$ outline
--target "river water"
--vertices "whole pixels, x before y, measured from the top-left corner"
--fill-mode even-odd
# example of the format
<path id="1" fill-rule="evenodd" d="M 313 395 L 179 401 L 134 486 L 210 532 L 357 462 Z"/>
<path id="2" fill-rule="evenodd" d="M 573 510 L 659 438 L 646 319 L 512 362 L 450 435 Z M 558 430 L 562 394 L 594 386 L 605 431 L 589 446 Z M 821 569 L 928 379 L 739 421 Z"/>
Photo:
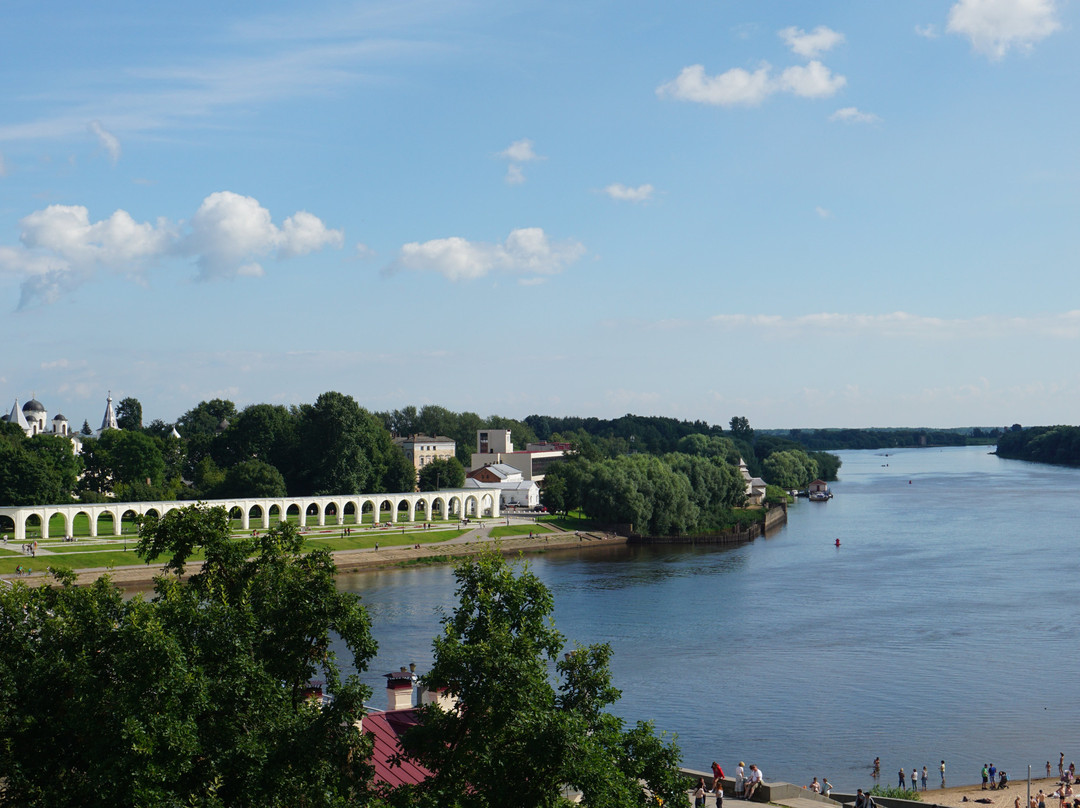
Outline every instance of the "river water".
<path id="1" fill-rule="evenodd" d="M 529 558 L 533 569 L 555 594 L 557 626 L 570 643 L 610 642 L 614 680 L 624 693 L 614 711 L 630 720 L 647 719 L 678 736 L 685 765 L 706 770 L 715 758 L 731 773 L 739 760 L 760 765 L 767 778 L 802 783 L 825 776 L 840 790 L 871 785 L 871 760 L 880 755 L 884 782 L 895 784 L 897 768 L 929 767 L 931 787 L 940 784 L 936 766 L 945 758 L 950 785 L 975 782 L 984 763 L 994 762 L 1017 781 L 1064 752 L 1067 761 L 1080 759 L 1077 680 L 1080 573 L 1080 471 L 999 459 L 983 447 L 841 452 L 843 466 L 829 503 L 800 501 L 789 509 L 789 523 L 766 539 L 731 549 L 676 547 L 550 553 Z M 411 662 L 426 671 L 441 608 L 452 609 L 454 580 L 449 567 L 342 575 L 341 587 L 360 593 L 373 618 L 380 651 L 364 678 L 375 689 L 374 705 L 383 707 L 384 673 Z"/>

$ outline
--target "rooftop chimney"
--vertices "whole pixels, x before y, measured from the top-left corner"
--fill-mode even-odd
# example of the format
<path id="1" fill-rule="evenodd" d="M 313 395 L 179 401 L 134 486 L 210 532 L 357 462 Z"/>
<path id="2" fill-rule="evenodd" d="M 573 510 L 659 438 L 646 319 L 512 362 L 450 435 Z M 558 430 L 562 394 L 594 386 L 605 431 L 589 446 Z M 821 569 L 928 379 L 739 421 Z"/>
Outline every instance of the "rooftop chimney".
<path id="1" fill-rule="evenodd" d="M 394 710 L 407 709 L 413 707 L 413 690 L 416 677 L 408 668 L 402 666 L 399 671 L 386 674 L 387 686 L 388 710 Z"/>

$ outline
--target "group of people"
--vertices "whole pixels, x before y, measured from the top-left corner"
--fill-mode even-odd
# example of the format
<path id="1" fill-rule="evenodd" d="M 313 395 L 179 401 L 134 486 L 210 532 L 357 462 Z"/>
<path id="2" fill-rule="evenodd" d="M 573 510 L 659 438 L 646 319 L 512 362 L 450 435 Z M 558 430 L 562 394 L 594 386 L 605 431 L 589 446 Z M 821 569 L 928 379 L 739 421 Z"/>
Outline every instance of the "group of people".
<path id="1" fill-rule="evenodd" d="M 982 778 L 982 790 L 988 790 L 1003 789 L 1007 787 L 1008 781 L 1007 773 L 1003 770 L 998 770 L 994 764 L 984 764 L 981 772 Z"/>
<path id="2" fill-rule="evenodd" d="M 1071 761 L 1067 769 L 1064 765 L 1064 753 L 1060 753 L 1059 758 L 1058 771 L 1060 780 L 1064 783 L 1072 783 L 1076 781 L 1075 768 L 1075 764 Z M 1046 776 L 1051 777 L 1051 766 L 1050 761 L 1046 761 Z"/>
<path id="3" fill-rule="evenodd" d="M 763 775 L 761 769 L 752 763 L 747 771 L 744 761 L 740 761 L 735 771 L 734 794 L 735 798 L 748 800 L 752 799 L 758 791 L 763 781 Z M 724 772 L 721 766 L 715 761 L 711 764 L 713 776 L 711 786 L 707 786 L 704 778 L 700 778 L 697 786 L 693 793 L 695 808 L 702 808 L 705 804 L 707 794 L 714 794 L 716 806 L 723 806 L 723 788 Z M 831 783 L 828 788 L 832 788 Z"/>
<path id="4" fill-rule="evenodd" d="M 1041 788 L 1037 795 L 1033 795 L 1030 799 L 1029 808 L 1047 808 L 1047 799 L 1055 799 L 1059 801 L 1059 808 L 1077 808 L 1080 804 L 1080 798 L 1075 797 L 1071 783 L 1062 782 L 1057 789 L 1047 796 Z"/>
<path id="5" fill-rule="evenodd" d="M 808 787 L 810 791 L 826 796 L 830 796 L 833 787 L 826 777 L 823 777 L 821 782 L 819 783 L 818 778 L 814 777 L 811 783 Z"/>
<path id="6" fill-rule="evenodd" d="M 910 777 L 910 789 L 906 784 L 905 770 L 901 767 L 898 773 L 898 788 L 919 792 L 921 783 L 921 790 L 926 791 L 928 787 L 928 768 L 924 765 L 921 770 L 921 775 L 917 766 L 912 766 Z M 941 783 L 944 787 L 945 760 L 942 760 L 940 765 Z M 879 760 L 875 758 L 875 772 L 879 771 Z"/>

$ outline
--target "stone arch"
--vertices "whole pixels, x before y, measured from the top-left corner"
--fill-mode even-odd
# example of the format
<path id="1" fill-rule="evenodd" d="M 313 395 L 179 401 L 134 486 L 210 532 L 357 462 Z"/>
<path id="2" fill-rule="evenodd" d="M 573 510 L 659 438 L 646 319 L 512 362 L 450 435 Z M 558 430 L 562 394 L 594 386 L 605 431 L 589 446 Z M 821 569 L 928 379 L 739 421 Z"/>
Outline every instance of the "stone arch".
<path id="1" fill-rule="evenodd" d="M 448 498 L 447 514 L 447 518 L 451 518 L 460 519 L 462 516 L 462 501 L 460 495 L 453 495 Z"/>
<path id="2" fill-rule="evenodd" d="M 48 533 L 50 537 L 55 537 L 59 536 L 66 537 L 70 534 L 71 525 L 67 511 L 62 509 L 57 509 L 50 514 L 48 519 L 49 527 Z"/>
<path id="3" fill-rule="evenodd" d="M 360 521 L 357 511 L 357 502 L 353 500 L 349 500 L 344 503 L 341 512 L 341 524 L 358 524 Z"/>
<path id="4" fill-rule="evenodd" d="M 388 499 L 382 499 L 379 503 L 376 521 L 392 521 L 395 510 L 392 502 Z M 386 520 L 383 519 L 383 511 L 386 511 Z"/>
<path id="5" fill-rule="evenodd" d="M 139 514 L 132 508 L 127 508 L 122 511 L 120 519 L 120 528 L 117 532 L 117 535 L 129 534 L 138 534 L 138 528 Z"/>
<path id="6" fill-rule="evenodd" d="M 85 518 L 85 535 L 91 535 L 91 527 L 93 519 L 89 512 L 85 509 L 81 509 L 72 514 L 71 525 L 72 536 L 82 534 L 82 530 L 80 525 L 77 524 Z"/>
<path id="7" fill-rule="evenodd" d="M 238 529 L 236 523 L 239 523 L 239 529 L 243 529 L 245 520 L 244 510 L 241 506 L 233 504 L 235 505 L 228 506 L 228 517 L 230 525 L 230 529 Z"/>
<path id="8" fill-rule="evenodd" d="M 418 497 L 414 503 L 414 518 L 419 519 L 421 512 L 423 515 L 423 521 L 430 521 L 431 517 L 429 502 L 426 497 Z"/>
<path id="9" fill-rule="evenodd" d="M 304 517 L 306 514 L 306 509 L 302 509 L 301 506 L 296 503 L 292 503 L 285 509 L 285 521 L 295 519 L 299 527 L 304 527 Z"/>
<path id="10" fill-rule="evenodd" d="M 480 504 L 480 516 L 494 516 L 494 499 L 491 493 L 486 493 L 481 497 Z"/>
<path id="11" fill-rule="evenodd" d="M 23 517 L 23 531 L 25 536 L 28 540 L 42 537 L 43 521 L 41 515 L 36 512 L 30 512 Z"/>
<path id="12" fill-rule="evenodd" d="M 96 516 L 94 521 L 96 526 L 96 535 L 100 536 L 105 535 L 119 535 L 119 530 L 120 524 L 114 512 L 108 508 L 103 508 Z"/>
<path id="13" fill-rule="evenodd" d="M 15 534 L 15 523 L 14 519 L 6 515 L 0 515 L 0 532 L 6 535 L 11 534 L 9 538 Z"/>
<path id="14" fill-rule="evenodd" d="M 161 515 L 158 509 L 153 507 L 151 507 L 146 509 L 144 515 L 148 517 L 152 516 L 159 519 Z"/>
<path id="15" fill-rule="evenodd" d="M 361 514 L 360 521 L 369 514 L 371 514 L 373 524 L 378 521 L 378 515 L 374 501 L 370 500 L 364 500 L 361 506 Z"/>
<path id="16" fill-rule="evenodd" d="M 264 510 L 262 506 L 258 504 L 253 504 L 248 510 L 248 515 L 249 519 L 260 520 L 264 517 Z"/>
<path id="17" fill-rule="evenodd" d="M 479 516 L 478 501 L 476 495 L 466 495 L 464 502 L 464 515 L 470 517 Z"/>

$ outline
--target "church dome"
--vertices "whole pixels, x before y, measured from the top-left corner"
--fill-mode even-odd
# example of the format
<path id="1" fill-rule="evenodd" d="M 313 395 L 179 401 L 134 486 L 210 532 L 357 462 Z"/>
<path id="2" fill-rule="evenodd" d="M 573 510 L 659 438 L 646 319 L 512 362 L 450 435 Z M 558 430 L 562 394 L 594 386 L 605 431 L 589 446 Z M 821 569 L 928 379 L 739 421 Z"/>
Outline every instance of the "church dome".
<path id="1" fill-rule="evenodd" d="M 42 403 L 35 398 L 32 398 L 23 405 L 22 410 L 24 413 L 31 412 L 44 412 L 47 410 Z"/>
<path id="2" fill-rule="evenodd" d="M 68 419 L 63 415 L 58 413 L 52 420 L 55 421 L 65 421 L 65 423 Z"/>

